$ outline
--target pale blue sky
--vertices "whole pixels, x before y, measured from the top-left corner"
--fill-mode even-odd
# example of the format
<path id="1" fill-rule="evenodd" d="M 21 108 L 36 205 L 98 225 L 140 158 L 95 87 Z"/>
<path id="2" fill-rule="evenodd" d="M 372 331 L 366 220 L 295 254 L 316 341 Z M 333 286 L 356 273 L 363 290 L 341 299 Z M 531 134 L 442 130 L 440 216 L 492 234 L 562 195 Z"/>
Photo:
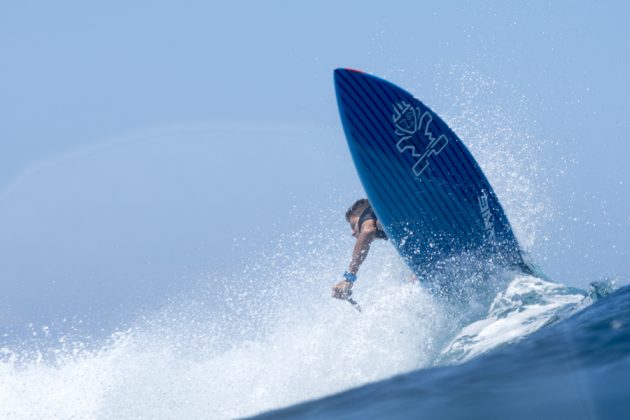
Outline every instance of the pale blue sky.
<path id="1" fill-rule="evenodd" d="M 232 239 L 247 236 L 255 250 L 274 232 L 288 233 L 302 226 L 304 215 L 323 212 L 327 222 L 361 192 L 341 131 L 332 82 L 332 69 L 349 66 L 383 76 L 413 92 L 454 126 L 488 169 L 513 221 L 530 216 L 519 203 L 517 185 L 509 186 L 508 165 L 495 167 L 486 149 L 493 144 L 519 159 L 518 174 L 530 173 L 527 208 L 541 202 L 548 217 L 535 227 L 537 237 L 531 251 L 553 279 L 581 286 L 609 275 L 629 279 L 630 201 L 627 134 L 630 129 L 630 56 L 630 7 L 624 2 L 439 2 L 217 2 L 111 1 L 102 3 L 25 1 L 0 4 L 0 230 L 2 310 L 5 325 L 101 308 L 104 314 L 158 300 L 205 272 L 250 254 L 224 246 Z M 489 131 L 492 143 L 483 142 L 483 131 Z"/>

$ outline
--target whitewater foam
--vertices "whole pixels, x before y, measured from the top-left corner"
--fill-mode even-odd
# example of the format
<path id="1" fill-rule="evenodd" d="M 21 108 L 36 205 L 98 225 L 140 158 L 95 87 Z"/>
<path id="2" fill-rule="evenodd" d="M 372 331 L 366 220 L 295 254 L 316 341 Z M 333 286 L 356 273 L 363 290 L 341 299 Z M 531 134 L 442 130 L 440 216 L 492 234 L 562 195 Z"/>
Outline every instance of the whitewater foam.
<path id="1" fill-rule="evenodd" d="M 263 265 L 251 270 L 250 275 L 265 283 L 265 288 L 221 288 L 210 282 L 207 290 L 196 290 L 197 300 L 204 301 L 206 293 L 230 293 L 223 297 L 233 303 L 219 312 L 197 305 L 188 295 L 157 314 L 144 316 L 131 330 L 113 335 L 107 344 L 95 349 L 58 349 L 54 360 L 20 360 L 22 350 L 12 351 L 6 349 L 0 365 L 0 418 L 220 418 L 242 416 L 322 396 L 428 365 L 449 336 L 441 337 L 453 321 L 426 291 L 409 281 L 410 273 L 392 249 L 381 245 L 371 263 L 366 265 L 356 295 L 365 309 L 360 314 L 345 302 L 331 299 L 327 292 L 336 278 L 325 274 L 330 261 L 298 259 L 291 265 L 269 271 L 262 280 Z M 299 290 L 286 290 L 296 276 L 303 276 L 306 271 L 311 273 Z"/>
<path id="2" fill-rule="evenodd" d="M 497 294 L 488 311 L 487 316 L 464 327 L 442 352 L 439 359 L 441 363 L 460 363 L 487 352 L 500 346 L 523 338 L 551 322 L 559 319 L 559 315 L 576 306 L 585 300 L 586 293 L 580 290 L 527 275 L 516 275 L 504 291 Z"/>

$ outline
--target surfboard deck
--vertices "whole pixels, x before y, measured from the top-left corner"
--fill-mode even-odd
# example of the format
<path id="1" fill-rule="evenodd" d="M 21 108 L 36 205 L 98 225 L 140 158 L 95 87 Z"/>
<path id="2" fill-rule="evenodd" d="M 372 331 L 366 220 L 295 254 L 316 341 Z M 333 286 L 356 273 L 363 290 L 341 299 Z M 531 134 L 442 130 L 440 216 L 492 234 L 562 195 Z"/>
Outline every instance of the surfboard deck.
<path id="1" fill-rule="evenodd" d="M 361 181 L 369 200 L 391 241 L 405 261 L 416 274 L 425 279 L 447 261 L 462 258 L 476 263 L 480 268 L 524 266 L 523 257 L 508 220 L 488 180 L 466 146 L 438 115 L 423 103 L 401 88 L 383 79 L 353 69 L 335 69 L 334 76 L 338 106 L 348 145 Z"/>

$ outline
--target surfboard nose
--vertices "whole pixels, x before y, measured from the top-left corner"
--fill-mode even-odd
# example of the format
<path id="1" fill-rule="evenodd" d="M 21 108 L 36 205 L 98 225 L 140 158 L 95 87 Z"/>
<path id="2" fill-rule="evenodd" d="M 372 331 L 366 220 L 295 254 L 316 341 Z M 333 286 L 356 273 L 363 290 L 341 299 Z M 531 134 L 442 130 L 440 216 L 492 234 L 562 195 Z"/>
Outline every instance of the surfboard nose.
<path id="1" fill-rule="evenodd" d="M 338 82 L 340 78 L 346 70 L 342 68 L 338 68 L 334 70 L 334 78 L 335 82 Z"/>
<path id="2" fill-rule="evenodd" d="M 334 78 L 336 85 L 343 84 L 345 80 L 347 80 L 348 76 L 352 73 L 363 73 L 362 71 L 350 68 L 338 68 L 334 70 Z"/>

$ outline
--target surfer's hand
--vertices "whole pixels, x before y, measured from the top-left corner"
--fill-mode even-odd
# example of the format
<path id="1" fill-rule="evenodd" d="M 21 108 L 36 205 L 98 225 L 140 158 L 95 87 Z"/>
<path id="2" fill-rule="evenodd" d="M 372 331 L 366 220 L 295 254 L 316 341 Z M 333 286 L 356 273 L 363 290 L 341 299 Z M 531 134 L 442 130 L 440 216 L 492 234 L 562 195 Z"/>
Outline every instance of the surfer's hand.
<path id="1" fill-rule="evenodd" d="M 333 290 L 332 297 L 340 299 L 347 299 L 351 296 L 353 283 L 346 280 L 343 280 L 333 287 L 332 292 Z"/>

